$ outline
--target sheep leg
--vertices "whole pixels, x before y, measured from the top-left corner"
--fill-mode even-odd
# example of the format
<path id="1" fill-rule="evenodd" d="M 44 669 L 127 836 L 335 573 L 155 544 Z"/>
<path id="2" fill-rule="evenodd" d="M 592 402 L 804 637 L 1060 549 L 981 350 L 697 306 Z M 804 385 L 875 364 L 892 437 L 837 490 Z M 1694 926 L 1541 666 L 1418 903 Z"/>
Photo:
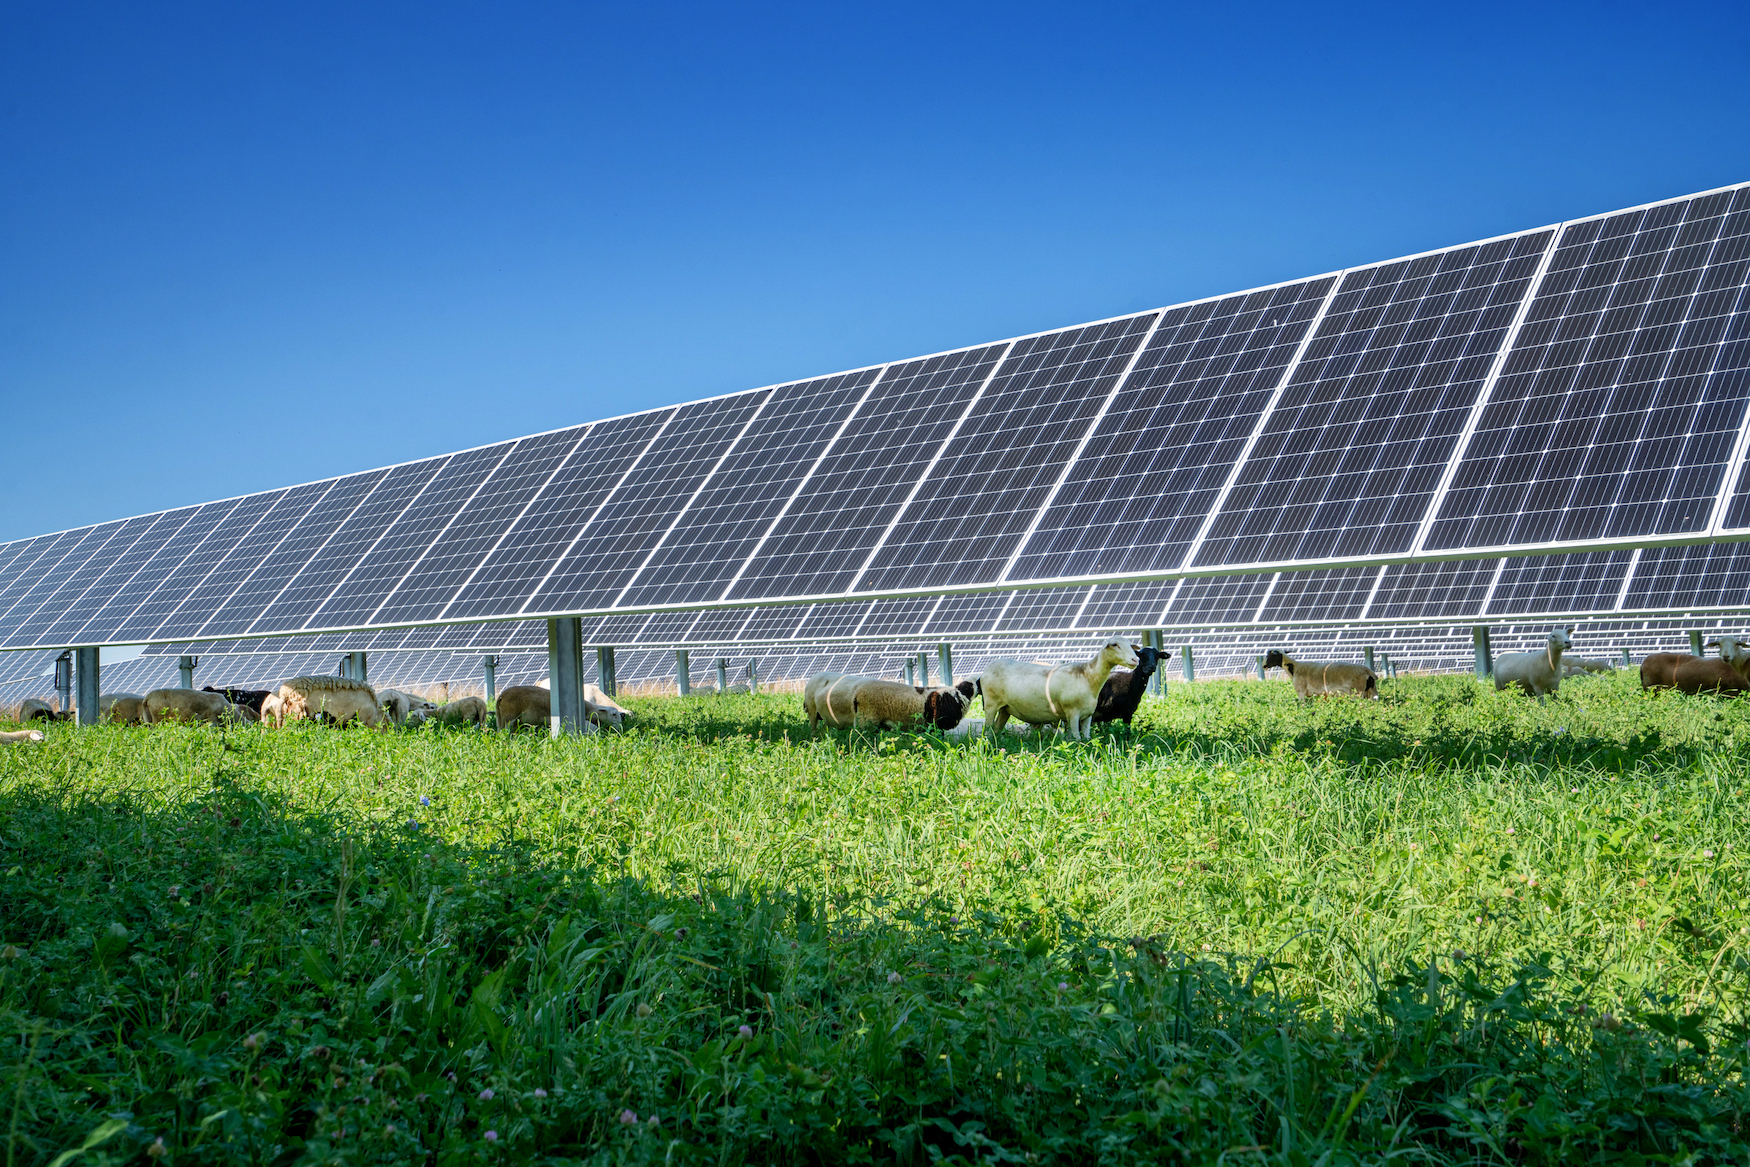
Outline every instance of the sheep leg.
<path id="1" fill-rule="evenodd" d="M 1000 733 L 1009 720 L 1010 712 L 1007 706 L 1002 706 L 993 711 L 987 710 L 986 736 L 993 736 Z"/>

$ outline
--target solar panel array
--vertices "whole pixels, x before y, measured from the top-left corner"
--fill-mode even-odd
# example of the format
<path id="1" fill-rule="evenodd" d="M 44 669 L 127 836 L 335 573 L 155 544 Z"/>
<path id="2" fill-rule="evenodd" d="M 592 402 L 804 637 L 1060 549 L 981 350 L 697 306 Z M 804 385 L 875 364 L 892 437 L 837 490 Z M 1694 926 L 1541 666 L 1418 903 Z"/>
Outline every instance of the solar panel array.
<path id="1" fill-rule="evenodd" d="M 1661 564 L 1659 545 L 1750 538 L 1750 186 L 1740 186 L 1286 284 L 967 349 L 630 415 L 389 468 L 0 545 L 0 649 L 199 640 L 586 614 L 653 629 L 652 609 L 797 606 L 788 614 L 664 617 L 662 639 L 676 640 L 736 623 L 791 640 L 808 620 L 843 627 L 834 599 L 864 602 L 858 629 L 930 621 L 975 632 L 1101 622 L 1123 624 L 1158 600 L 1159 580 L 1175 581 L 1154 623 L 1364 619 L 1485 613 L 1519 603 L 1569 610 L 1621 610 L 1618 572 L 1641 576 L 1635 555 L 1535 579 L 1502 564 L 1502 552 L 1643 550 Z M 1648 609 L 1672 609 L 1667 596 L 1629 585 L 1628 598 Z M 1013 592 L 1003 599 L 905 599 L 971 591 Z M 1305 567 L 1367 570 L 1308 577 Z M 1107 592 L 1123 580 L 1157 591 Z"/>

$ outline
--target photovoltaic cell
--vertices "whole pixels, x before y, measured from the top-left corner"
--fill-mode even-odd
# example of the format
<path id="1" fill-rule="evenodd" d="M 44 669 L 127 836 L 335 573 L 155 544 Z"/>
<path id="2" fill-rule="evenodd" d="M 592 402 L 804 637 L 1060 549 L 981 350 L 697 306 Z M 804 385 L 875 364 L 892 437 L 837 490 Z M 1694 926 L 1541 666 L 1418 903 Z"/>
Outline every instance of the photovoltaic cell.
<path id="1" fill-rule="evenodd" d="M 927 635 L 938 637 L 956 634 L 989 632 L 1014 594 L 1008 591 L 943 597 L 943 602 L 929 618 L 924 630 Z"/>
<path id="2" fill-rule="evenodd" d="M 671 411 L 657 411 L 597 423 L 589 430 L 548 482 L 445 609 L 446 616 L 455 618 L 506 613 L 520 609 L 606 500 L 607 496 L 673 415 Z"/>
<path id="3" fill-rule="evenodd" d="M 645 633 L 646 638 L 655 641 L 671 641 L 684 644 L 688 639 L 688 633 L 700 614 L 695 611 L 657 613 L 646 628 Z M 800 621 L 806 613 L 806 608 L 791 608 L 794 621 Z"/>
<path id="4" fill-rule="evenodd" d="M 701 494 L 670 531 L 664 543 L 620 601 L 623 606 L 696 602 L 717 599 L 784 507 L 790 502 L 804 478 L 882 370 L 870 369 L 840 376 L 780 386 L 705 486 Z"/>
<path id="5" fill-rule="evenodd" d="M 91 556 L 119 527 L 119 522 L 71 531 L 48 537 L 43 550 L 34 563 L 0 594 L 0 618 L 10 626 L 14 621 L 28 618 L 74 569 Z"/>
<path id="6" fill-rule="evenodd" d="M 406 510 L 305 624 L 305 628 L 369 623 L 391 592 L 435 545 L 496 468 L 500 466 L 518 443 L 508 442 L 453 455 Z"/>
<path id="7" fill-rule="evenodd" d="M 1311 343 L 1271 413 L 1195 559 L 1202 566 L 1392 554 L 1408 551 L 1552 234 L 1541 232 L 1347 272 Z"/>
<path id="8" fill-rule="evenodd" d="M 648 612 L 631 615 L 607 617 L 596 631 L 591 644 L 608 646 L 633 643 L 637 641 L 643 628 L 651 620 Z"/>
<path id="9" fill-rule="evenodd" d="M 734 640 L 752 614 L 752 609 L 729 609 L 725 610 L 710 610 L 699 613 L 698 618 L 689 633 L 689 638 L 697 643 L 708 644 Z"/>
<path id="10" fill-rule="evenodd" d="M 321 533 L 325 542 L 300 564 L 292 580 L 248 627 L 253 632 L 301 629 L 313 614 L 445 464 L 446 458 L 434 458 L 393 468 L 375 477 L 352 511 L 335 527 Z M 337 502 L 332 496 L 321 508 L 333 513 Z M 305 525 L 315 527 L 319 517 L 314 513 Z M 349 498 L 358 492 L 354 489 L 344 495 Z"/>
<path id="11" fill-rule="evenodd" d="M 1624 609 L 1679 610 L 1688 607 L 1719 607 L 1743 605 L 1750 596 L 1750 542 L 1683 547 L 1643 549 L 1623 602 Z"/>
<path id="12" fill-rule="evenodd" d="M 671 425 L 654 438 L 648 450 L 609 497 L 547 581 L 536 590 L 522 610 L 555 612 L 611 606 L 711 471 L 744 430 L 751 417 L 769 397 L 769 391 L 738 395 L 681 407 Z"/>
<path id="13" fill-rule="evenodd" d="M 916 634 L 937 604 L 937 597 L 915 598 L 877 601 L 857 627 L 856 634 L 866 636 L 907 636 Z"/>
<path id="14" fill-rule="evenodd" d="M 583 427 L 521 439 L 461 509 L 433 547 L 394 588 L 370 621 L 381 624 L 437 619 L 511 523 L 548 480 L 585 432 Z"/>
<path id="15" fill-rule="evenodd" d="M 148 565 L 192 523 L 204 508 L 187 507 L 146 517 L 148 526 L 125 552 L 114 559 L 81 595 L 56 605 L 60 615 L 42 635 L 43 640 L 70 644 L 81 643 L 80 634 L 89 623 L 112 627 L 118 617 L 105 618 L 117 596 L 125 590 L 132 593 L 133 604 L 151 585 L 142 586 L 142 578 Z"/>
<path id="16" fill-rule="evenodd" d="M 799 625 L 795 634 L 798 639 L 844 637 L 852 636 L 874 605 L 871 601 L 819 604 L 811 606 Z"/>
<path id="17" fill-rule="evenodd" d="M 1474 616 L 1479 610 L 1501 565 L 1499 559 L 1483 559 L 1404 564 L 1387 567 L 1372 603 L 1362 615 L 1367 618 L 1410 619 L 1449 616 Z"/>
<path id="18" fill-rule="evenodd" d="M 1567 612 L 1614 609 L 1629 568 L 1633 552 L 1615 551 L 1558 556 L 1508 558 L 1485 611 L 1501 613 Z"/>
<path id="19" fill-rule="evenodd" d="M 1022 554 L 1008 573 L 1010 579 L 1040 579 L 1074 575 L 1174 569 L 1179 565 L 1335 279 L 1326 278 L 1168 310 Z"/>
<path id="20" fill-rule="evenodd" d="M 1750 350 L 1729 340 L 1742 332 L 1746 234 L 1750 232 L 1750 193 L 1738 190 L 1568 225 L 1426 544 L 1432 548 L 1458 548 L 1699 531 L 1707 528 L 1750 392 Z"/>
<path id="21" fill-rule="evenodd" d="M 1017 592 L 992 629 L 1001 632 L 1073 628 L 1077 616 L 1089 598 L 1090 587 L 1036 589 Z"/>
<path id="22" fill-rule="evenodd" d="M 724 599 L 844 593 L 920 475 L 941 446 L 1007 346 L 995 345 L 890 366 L 786 513 Z"/>
<path id="23" fill-rule="evenodd" d="M 128 629 L 148 622 L 154 628 L 169 612 L 175 601 L 161 590 L 225 521 L 243 505 L 244 500 L 232 499 L 195 507 L 193 516 L 147 556 L 131 575 L 118 585 L 114 593 L 72 638 L 88 643 L 93 641 L 126 642 L 122 634 Z"/>
<path id="24" fill-rule="evenodd" d="M 1259 621 L 1347 620 L 1357 618 L 1372 591 L 1380 570 L 1370 567 L 1318 572 L 1284 572 L 1271 591 L 1258 616 Z"/>
<path id="25" fill-rule="evenodd" d="M 757 609 L 740 631 L 740 638 L 744 640 L 779 640 L 791 638 L 806 612 L 805 606 L 792 606 Z"/>
<path id="26" fill-rule="evenodd" d="M 7 620 L 17 628 L 6 642 L 8 646 L 50 645 L 50 628 L 61 623 L 68 613 L 115 563 L 127 554 L 152 525 L 154 516 L 123 520 L 108 527 L 108 538 L 103 538 L 96 532 L 85 544 L 91 548 L 88 555 L 81 551 L 69 555 L 58 570 L 44 577 L 43 586 L 53 586 L 36 603 L 34 612 L 27 609 L 33 598 L 28 594 Z M 74 560 L 83 560 L 71 567 Z"/>
<path id="27" fill-rule="evenodd" d="M 1157 319 L 1153 313 L 1016 341 L 981 398 L 881 547 L 871 557 L 857 588 L 863 592 L 997 580 L 1078 447 L 1090 423 Z"/>
<path id="28" fill-rule="evenodd" d="M 1207 623 L 1240 623 L 1253 621 L 1261 601 L 1275 580 L 1271 574 L 1207 577 L 1186 579 L 1173 600 L 1165 618 L 1165 623 L 1179 625 Z"/>
<path id="29" fill-rule="evenodd" d="M 1077 623 L 1083 629 L 1108 629 L 1145 630 L 1158 626 L 1163 611 L 1178 585 L 1176 581 L 1133 583 L 1099 586 Z"/>

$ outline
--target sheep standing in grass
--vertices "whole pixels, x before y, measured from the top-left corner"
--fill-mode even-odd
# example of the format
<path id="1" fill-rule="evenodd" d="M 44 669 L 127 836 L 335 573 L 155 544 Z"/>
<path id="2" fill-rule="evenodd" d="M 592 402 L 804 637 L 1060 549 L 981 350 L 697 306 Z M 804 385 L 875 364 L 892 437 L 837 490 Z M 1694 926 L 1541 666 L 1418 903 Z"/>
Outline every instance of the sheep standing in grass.
<path id="1" fill-rule="evenodd" d="M 411 716 L 417 712 L 422 720 L 436 710 L 436 704 L 418 696 L 390 688 L 375 690 L 379 706 L 394 724 L 398 726 L 406 724 Z"/>
<path id="2" fill-rule="evenodd" d="M 1310 700 L 1313 696 L 1350 694 L 1373 700 L 1378 697 L 1378 676 L 1364 664 L 1298 661 L 1283 650 L 1273 649 L 1266 652 L 1264 668 L 1281 667 L 1290 675 L 1298 700 Z"/>
<path id="3" fill-rule="evenodd" d="M 963 718 L 972 701 L 973 687 L 969 681 L 954 687 L 919 687 L 886 680 L 864 680 L 857 687 L 852 700 L 853 721 L 855 725 L 889 729 L 926 725 L 945 731 L 952 730 Z"/>
<path id="4" fill-rule="evenodd" d="M 1516 685 L 1532 696 L 1540 697 L 1557 691 L 1562 677 L 1562 653 L 1572 646 L 1571 636 L 1572 628 L 1558 628 L 1551 629 L 1543 650 L 1524 653 L 1508 654 L 1499 657 L 1494 664 L 1495 687 L 1498 691 Z"/>
<path id="5" fill-rule="evenodd" d="M 123 693 L 102 695 L 99 702 L 100 721 L 115 724 L 144 724 L 144 713 L 145 699 L 142 695 Z"/>
<path id="6" fill-rule="evenodd" d="M 410 714 L 408 725 L 418 725 L 428 720 L 445 725 L 459 725 L 471 723 L 477 727 L 484 726 L 488 711 L 486 704 L 481 697 L 469 696 L 452 701 L 426 714 L 417 712 Z"/>
<path id="7" fill-rule="evenodd" d="M 823 721 L 831 728 L 852 728 L 855 718 L 854 700 L 857 686 L 873 679 L 833 672 L 821 672 L 812 677 L 805 686 L 803 704 L 811 732 Z"/>
<path id="8" fill-rule="evenodd" d="M 283 682 L 271 696 L 263 701 L 262 717 L 267 724 L 280 725 L 287 721 L 304 719 L 329 721 L 339 725 L 355 720 L 368 727 L 387 729 L 390 723 L 377 700 L 374 689 L 364 682 L 332 676 L 302 676 Z"/>
<path id="9" fill-rule="evenodd" d="M 242 724 L 259 720 L 255 712 L 244 706 L 234 705 L 219 694 L 190 689 L 165 688 L 152 690 L 142 701 L 141 719 L 143 723 L 186 722 L 214 725 Z"/>
<path id="10" fill-rule="evenodd" d="M 1136 668 L 1139 659 L 1133 646 L 1121 640 L 1112 640 L 1090 661 L 1052 666 L 1006 659 L 991 661 L 980 678 L 979 687 L 983 692 L 987 732 L 1000 732 L 1011 717 L 1036 725 L 1064 724 L 1070 740 L 1089 740 L 1099 691 L 1114 668 L 1121 666 Z"/>
<path id="11" fill-rule="evenodd" d="M 1120 720 L 1128 727 L 1146 691 L 1148 683 L 1160 664 L 1171 657 L 1150 646 L 1137 648 L 1138 666 L 1132 671 L 1114 670 L 1100 690 L 1093 722 L 1097 724 Z"/>
<path id="12" fill-rule="evenodd" d="M 1720 649 L 1719 658 L 1699 658 L 1690 656 L 1678 663 L 1672 674 L 1672 687 L 1689 694 L 1737 694 L 1750 691 L 1750 652 L 1733 636 L 1723 636 L 1718 641 L 1710 642 L 1707 647 Z"/>

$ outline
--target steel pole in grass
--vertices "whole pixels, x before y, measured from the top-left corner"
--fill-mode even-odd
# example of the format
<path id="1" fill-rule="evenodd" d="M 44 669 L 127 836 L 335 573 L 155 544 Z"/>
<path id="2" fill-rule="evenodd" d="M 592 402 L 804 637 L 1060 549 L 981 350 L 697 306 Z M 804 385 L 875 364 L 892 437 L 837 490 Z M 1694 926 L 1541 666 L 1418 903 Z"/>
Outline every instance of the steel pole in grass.
<path id="1" fill-rule="evenodd" d="M 194 671 L 198 660 L 195 656 L 184 655 L 179 657 L 178 666 L 178 683 L 180 688 L 187 689 L 193 689 Z"/>
<path id="2" fill-rule="evenodd" d="M 1625 646 L 1621 650 L 1621 659 L 1623 667 L 1630 667 L 1632 662 L 1629 648 Z"/>
<path id="3" fill-rule="evenodd" d="M 73 697 L 73 649 L 62 652 L 55 662 L 55 676 L 54 685 L 58 698 L 58 713 L 65 714 L 71 710 Z"/>
<path id="4" fill-rule="evenodd" d="M 1473 626 L 1474 665 L 1476 678 L 1480 681 L 1488 680 L 1493 674 L 1493 665 L 1489 633 L 1487 626 Z"/>
<path id="5" fill-rule="evenodd" d="M 728 690 L 728 663 L 727 658 L 716 658 L 716 686 L 718 694 L 726 694 Z"/>
<path id="6" fill-rule="evenodd" d="M 1187 682 L 1193 682 L 1195 678 L 1195 669 L 1192 645 L 1187 644 L 1182 647 L 1182 669 L 1183 679 Z"/>
<path id="7" fill-rule="evenodd" d="M 907 685 L 911 685 L 915 686 L 915 663 L 912 659 L 908 658 L 903 663 L 902 675 L 903 683 Z"/>
<path id="8" fill-rule="evenodd" d="M 1366 667 L 1371 671 L 1376 671 L 1375 666 L 1375 651 L 1372 646 L 1364 647 L 1364 662 Z"/>
<path id="9" fill-rule="evenodd" d="M 1690 651 L 1692 655 L 1699 657 L 1705 656 L 1705 651 L 1703 646 L 1702 635 L 1699 630 L 1689 630 Z"/>
<path id="10" fill-rule="evenodd" d="M 1265 656 L 1260 654 L 1254 657 L 1257 676 L 1259 680 L 1266 680 Z"/>
<path id="11" fill-rule="evenodd" d="M 76 688 L 75 703 L 78 724 L 82 726 L 96 726 L 99 720 L 100 682 L 100 652 L 98 646 L 75 648 L 74 684 Z"/>
<path id="12" fill-rule="evenodd" d="M 950 687 L 954 686 L 952 652 L 950 643 L 945 642 L 938 645 L 938 669 L 943 686 Z"/>
<path id="13" fill-rule="evenodd" d="M 608 696 L 617 695 L 617 685 L 615 651 L 612 646 L 603 646 L 596 649 L 598 668 L 598 687 Z"/>
<path id="14" fill-rule="evenodd" d="M 688 650 L 680 649 L 675 652 L 676 660 L 676 679 L 679 696 L 686 696 L 690 694 L 690 668 Z"/>
<path id="15" fill-rule="evenodd" d="M 483 658 L 483 670 L 487 724 L 496 728 L 496 683 L 495 672 L 498 659 L 495 655 L 488 655 Z"/>
<path id="16" fill-rule="evenodd" d="M 1159 656 L 1164 656 L 1165 652 L 1164 631 L 1156 629 L 1145 632 L 1145 642 L 1150 644 L 1157 650 L 1157 668 L 1150 681 L 1152 691 L 1158 696 L 1163 695 L 1165 691 L 1164 673 L 1159 667 Z"/>
<path id="17" fill-rule="evenodd" d="M 757 693 L 759 683 L 757 669 L 757 661 L 750 660 L 747 667 L 748 684 L 750 693 Z"/>
<path id="18" fill-rule="evenodd" d="M 930 664 L 928 654 L 920 651 L 917 656 L 918 683 L 927 687 L 930 685 Z"/>
<path id="19" fill-rule="evenodd" d="M 550 734 L 554 737 L 585 732 L 583 724 L 581 619 L 575 617 L 548 619 L 548 633 L 550 710 Z"/>

